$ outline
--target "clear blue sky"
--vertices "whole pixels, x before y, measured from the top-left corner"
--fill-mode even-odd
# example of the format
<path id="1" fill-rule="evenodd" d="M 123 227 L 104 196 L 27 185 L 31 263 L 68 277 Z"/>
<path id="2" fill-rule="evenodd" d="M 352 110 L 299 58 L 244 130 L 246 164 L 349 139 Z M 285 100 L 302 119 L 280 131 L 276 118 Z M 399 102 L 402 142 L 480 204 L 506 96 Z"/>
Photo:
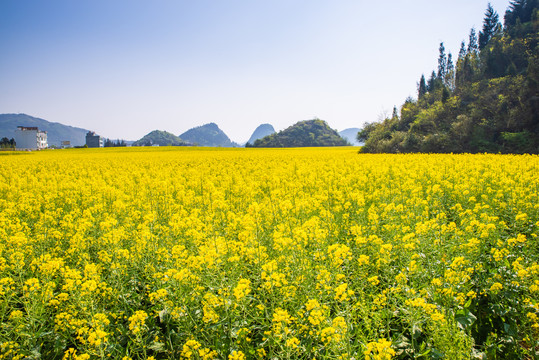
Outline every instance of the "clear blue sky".
<path id="1" fill-rule="evenodd" d="M 192 127 L 215 121 L 234 141 L 245 142 L 259 123 L 271 123 L 278 131 L 299 121 L 317 117 L 328 121 L 331 127 L 340 130 L 374 121 L 410 96 L 416 96 L 416 84 L 423 72 L 426 76 L 437 67 L 438 47 L 441 40 L 456 59 L 461 41 L 467 39 L 471 26 L 480 31 L 488 1 L 466 0 L 368 1 L 352 0 L 42 0 L 0 0 L 0 113 L 22 113 L 92 130 L 106 137 L 136 140 L 152 130 L 165 130 L 178 135 Z M 493 0 L 492 5 L 502 20 L 509 1 Z"/>

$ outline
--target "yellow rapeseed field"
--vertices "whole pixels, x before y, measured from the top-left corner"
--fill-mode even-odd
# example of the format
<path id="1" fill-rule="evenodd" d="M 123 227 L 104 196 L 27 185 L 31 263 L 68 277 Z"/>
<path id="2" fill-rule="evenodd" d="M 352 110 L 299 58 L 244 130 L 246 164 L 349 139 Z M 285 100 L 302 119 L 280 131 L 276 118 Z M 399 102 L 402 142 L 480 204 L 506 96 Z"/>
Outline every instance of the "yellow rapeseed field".
<path id="1" fill-rule="evenodd" d="M 365 155 L 352 148 L 278 149 L 131 148 L 63 150 L 0 156 L 0 359 L 400 359 L 539 358 L 539 156 L 498 155 Z"/>

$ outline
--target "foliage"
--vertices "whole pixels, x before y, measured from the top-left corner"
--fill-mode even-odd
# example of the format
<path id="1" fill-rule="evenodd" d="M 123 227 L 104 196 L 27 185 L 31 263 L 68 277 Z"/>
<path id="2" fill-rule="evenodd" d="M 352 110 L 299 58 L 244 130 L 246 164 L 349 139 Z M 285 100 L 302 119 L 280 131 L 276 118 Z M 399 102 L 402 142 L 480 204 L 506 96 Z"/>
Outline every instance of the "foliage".
<path id="1" fill-rule="evenodd" d="M 319 119 L 312 119 L 314 120 L 301 121 L 279 132 L 254 141 L 253 147 L 309 147 L 332 146 L 346 146 L 350 144 L 344 139 L 324 121 Z"/>
<path id="2" fill-rule="evenodd" d="M 490 3 L 489 3 L 486 11 L 482 30 L 479 34 L 479 49 L 483 49 L 497 33 L 500 31 L 501 25 L 499 22 L 499 16 L 492 7 Z"/>
<path id="3" fill-rule="evenodd" d="M 187 145 L 185 141 L 171 133 L 165 131 L 155 130 L 136 141 L 131 145 L 136 146 L 150 146 L 154 145 L 165 146 L 178 146 Z"/>
<path id="4" fill-rule="evenodd" d="M 539 156 L 481 155 L 358 155 L 351 148 L 285 149 L 204 149 L 170 148 L 117 148 L 38 152 L 30 156 L 5 156 L 0 165 L 0 357 L 8 359 L 315 359 L 464 359 L 477 358 L 532 359 L 539 349 L 539 196 Z"/>
<path id="5" fill-rule="evenodd" d="M 449 55 L 445 56 L 445 49 L 442 42 L 439 49 L 438 73 L 433 72 L 427 84 L 423 75 L 419 83 L 417 100 L 408 100 L 400 107 L 400 116 L 393 116 L 378 123 L 367 124 L 358 136 L 365 142 L 363 152 L 422 152 L 459 153 L 466 152 L 539 153 L 539 3 L 535 0 L 520 0 L 512 2 L 505 15 L 505 27 L 502 31 L 496 13 L 489 4 L 485 16 L 483 28 L 479 35 L 479 44 L 474 28 L 470 32 L 467 48 L 462 42 L 456 66 L 449 65 L 452 61 Z"/>
<path id="6" fill-rule="evenodd" d="M 5 137 L 0 140 L 0 148 L 3 149 L 15 149 L 16 147 L 16 143 L 14 139 L 13 138 L 9 139 L 6 137 Z"/>
<path id="7" fill-rule="evenodd" d="M 228 136 L 219 128 L 217 124 L 213 123 L 209 123 L 204 125 L 193 128 L 180 135 L 180 138 L 188 142 L 197 146 L 224 147 L 237 147 L 238 145 L 230 140 Z"/>
<path id="8" fill-rule="evenodd" d="M 127 146 L 127 145 L 124 140 L 117 139 L 116 141 L 106 138 L 104 143 L 104 147 L 123 147 Z"/>

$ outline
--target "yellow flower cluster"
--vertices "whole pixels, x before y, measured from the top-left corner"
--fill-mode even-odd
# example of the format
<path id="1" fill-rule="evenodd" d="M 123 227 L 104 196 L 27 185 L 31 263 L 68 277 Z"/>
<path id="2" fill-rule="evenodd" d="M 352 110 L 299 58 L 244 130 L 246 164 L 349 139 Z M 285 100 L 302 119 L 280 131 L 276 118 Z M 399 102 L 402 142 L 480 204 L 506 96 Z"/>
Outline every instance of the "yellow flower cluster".
<path id="1" fill-rule="evenodd" d="M 377 341 L 373 342 L 369 342 L 365 351 L 364 350 L 365 360 L 389 360 L 395 356 L 396 352 L 392 348 L 392 342 L 382 338 Z"/>
<path id="2" fill-rule="evenodd" d="M 137 310 L 133 315 L 129 317 L 129 329 L 134 335 L 138 335 L 145 330 L 145 322 L 148 317 L 148 315 L 145 311 L 141 310 Z"/>
<path id="3" fill-rule="evenodd" d="M 246 279 L 240 279 L 237 286 L 234 288 L 233 292 L 235 297 L 237 301 L 239 301 L 245 297 L 245 296 L 251 292 L 250 284 L 251 284 L 250 280 Z"/>
<path id="4" fill-rule="evenodd" d="M 218 353 L 207 348 L 203 348 L 201 344 L 197 341 L 192 339 L 187 341 L 186 341 L 182 348 L 181 357 L 183 359 L 194 359 L 211 360 L 217 358 Z"/>
<path id="5" fill-rule="evenodd" d="M 539 295 L 539 157 L 503 155 L 359 154 L 352 148 L 280 149 L 161 148 L 72 149 L 0 157 L 0 336 L 0 359 L 47 358 L 84 359 L 94 358 L 137 359 L 352 358 L 389 359 L 397 354 L 444 353 L 447 358 L 469 358 L 487 354 L 482 344 L 497 344 L 498 358 L 510 353 L 521 358 L 532 358 L 537 347 Z M 476 324 L 481 324 L 481 338 L 474 338 Z"/>
<path id="6" fill-rule="evenodd" d="M 320 333 L 321 338 L 323 342 L 328 343 L 333 342 L 338 343 L 345 339 L 347 331 L 347 325 L 345 319 L 340 316 L 332 320 L 331 326 L 325 327 Z"/>

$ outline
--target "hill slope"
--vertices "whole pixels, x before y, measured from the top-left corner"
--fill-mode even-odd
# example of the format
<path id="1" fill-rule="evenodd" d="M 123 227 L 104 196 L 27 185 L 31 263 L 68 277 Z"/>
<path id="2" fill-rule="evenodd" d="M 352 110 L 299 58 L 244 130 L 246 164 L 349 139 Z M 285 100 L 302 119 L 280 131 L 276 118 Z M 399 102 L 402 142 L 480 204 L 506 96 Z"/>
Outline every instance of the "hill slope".
<path id="1" fill-rule="evenodd" d="M 276 132 L 272 125 L 270 124 L 260 124 L 255 130 L 248 141 L 248 143 L 252 145 L 255 141 L 264 137 L 275 133 Z"/>
<path id="2" fill-rule="evenodd" d="M 539 0 L 520 0 L 512 1 L 504 16 L 505 24 L 501 26 L 498 16 L 489 4 L 478 38 L 474 29 L 470 31 L 468 43 L 463 42 L 455 65 L 450 53 L 446 54 L 443 42 L 439 48 L 438 70 L 433 72 L 427 81 L 423 75 L 419 80 L 417 99 L 410 98 L 401 106 L 400 115 L 395 107 L 392 117 L 379 122 L 367 124 L 357 137 L 361 141 L 366 141 L 362 151 L 376 153 L 416 152 L 455 153 L 476 153 L 480 152 L 503 153 L 539 153 Z"/>
<path id="3" fill-rule="evenodd" d="M 345 146 L 350 144 L 340 136 L 335 130 L 331 129 L 325 121 L 318 119 L 313 120 L 301 121 L 290 127 L 277 133 L 265 137 L 254 142 L 253 147 L 309 147 L 332 146 Z"/>
<path id="4" fill-rule="evenodd" d="M 201 146 L 216 147 L 234 147 L 239 145 L 232 142 L 226 134 L 214 123 L 210 123 L 204 125 L 193 128 L 187 131 L 180 135 L 181 139 L 195 145 Z"/>
<path id="5" fill-rule="evenodd" d="M 47 137 L 49 146 L 60 146 L 62 141 L 70 141 L 72 146 L 80 146 L 84 145 L 86 140 L 85 137 L 88 130 L 61 124 L 56 122 L 52 122 L 39 118 L 34 117 L 24 114 L 0 114 L 0 138 L 5 137 L 10 138 L 14 137 L 17 126 L 38 127 L 39 129 L 47 132 Z"/>
<path id="6" fill-rule="evenodd" d="M 356 128 L 349 128 L 343 130 L 339 132 L 339 135 L 349 142 L 351 144 L 354 146 L 360 146 L 364 144 L 362 143 L 357 140 L 357 136 L 358 132 L 362 129 Z"/>
<path id="7" fill-rule="evenodd" d="M 177 136 L 171 133 L 164 131 L 154 130 L 132 144 L 132 146 L 150 146 L 154 145 L 165 146 L 178 146 L 187 145 L 187 143 Z"/>

